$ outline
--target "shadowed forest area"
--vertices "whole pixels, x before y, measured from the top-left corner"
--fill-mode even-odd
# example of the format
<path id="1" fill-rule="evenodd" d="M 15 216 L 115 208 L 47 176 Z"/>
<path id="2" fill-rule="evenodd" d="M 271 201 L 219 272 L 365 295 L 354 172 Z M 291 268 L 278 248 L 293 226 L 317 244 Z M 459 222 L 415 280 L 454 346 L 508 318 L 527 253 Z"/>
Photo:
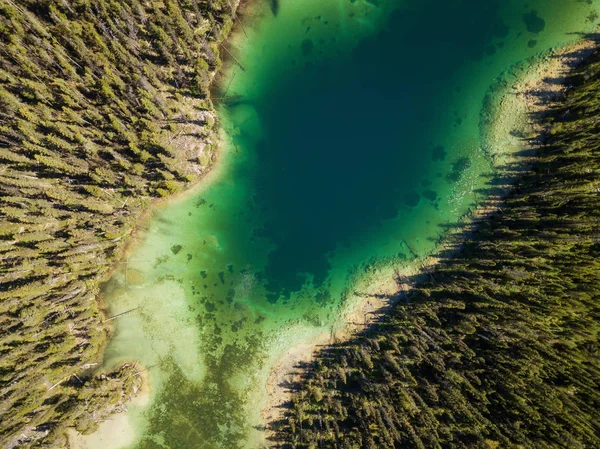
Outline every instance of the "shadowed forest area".
<path id="1" fill-rule="evenodd" d="M 66 447 L 62 430 L 69 425 L 88 433 L 110 412 L 116 410 L 137 385 L 136 367 L 132 363 L 104 376 L 90 377 L 89 369 L 102 363 L 101 350 L 107 337 L 107 324 L 96 300 L 100 285 L 129 240 L 136 218 L 153 197 L 167 196 L 200 177 L 211 166 L 216 139 L 214 110 L 207 97 L 210 83 L 221 64 L 219 54 L 235 13 L 227 0 L 94 1 L 2 0 L 0 4 L 0 447 Z"/>
<path id="2" fill-rule="evenodd" d="M 549 108 L 542 145 L 531 170 L 520 179 L 497 212 L 481 222 L 456 256 L 447 259 L 405 296 L 379 322 L 349 342 L 323 349 L 300 385 L 290 386 L 296 390 L 284 420 L 271 426 L 278 447 L 301 448 L 570 448 L 600 447 L 600 140 L 597 129 L 600 94 L 600 58 L 597 53 L 572 73 L 566 97 Z"/>

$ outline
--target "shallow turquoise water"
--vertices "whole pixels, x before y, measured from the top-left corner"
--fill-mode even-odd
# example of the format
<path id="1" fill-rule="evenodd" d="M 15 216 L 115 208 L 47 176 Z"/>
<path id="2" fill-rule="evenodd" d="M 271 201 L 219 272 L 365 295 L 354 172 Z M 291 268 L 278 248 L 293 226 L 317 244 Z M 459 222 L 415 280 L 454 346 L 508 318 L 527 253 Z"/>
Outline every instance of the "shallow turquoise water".
<path id="1" fill-rule="evenodd" d="M 448 224 L 454 223 L 466 212 L 489 180 L 492 168 L 480 130 L 485 94 L 513 64 L 575 37 L 572 33 L 593 29 L 597 4 L 572 0 L 454 0 L 382 0 L 360 1 L 281 0 L 275 12 L 265 4 L 237 35 L 232 45 L 245 70 L 231 62 L 218 96 L 232 99 L 219 107 L 228 143 L 213 181 L 196 194 L 158 211 L 138 247 L 104 290 L 113 313 L 139 307 L 138 311 L 117 320 L 116 335 L 106 352 L 107 367 L 124 360 L 137 360 L 150 367 L 152 394 L 148 405 L 133 406 L 129 416 L 130 448 L 255 448 L 264 444 L 259 410 L 264 404 L 266 375 L 277 355 L 338 323 L 341 311 L 354 296 L 355 282 L 382 264 L 403 264 L 433 249 Z M 90 440 L 89 447 L 102 447 L 102 431 Z"/>

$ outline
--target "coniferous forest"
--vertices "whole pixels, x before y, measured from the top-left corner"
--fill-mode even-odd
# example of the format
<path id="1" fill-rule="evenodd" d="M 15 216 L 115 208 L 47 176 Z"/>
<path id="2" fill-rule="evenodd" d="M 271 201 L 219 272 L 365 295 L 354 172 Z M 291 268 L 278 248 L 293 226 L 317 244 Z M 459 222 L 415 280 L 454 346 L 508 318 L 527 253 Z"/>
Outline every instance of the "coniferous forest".
<path id="1" fill-rule="evenodd" d="M 107 319 L 98 303 L 99 286 L 122 253 L 138 217 L 151 198 L 169 195 L 201 176 L 212 163 L 215 143 L 215 114 L 207 95 L 210 83 L 219 68 L 222 42 L 231 27 L 234 12 L 228 0 L 171 0 L 144 2 L 137 0 L 1 0 L 0 5 L 0 446 L 4 448 L 53 444 L 57 447 L 66 447 L 62 430 L 71 425 L 84 432 L 93 430 L 105 415 L 119 407 L 137 386 L 136 366 L 127 365 L 100 377 L 89 377 L 88 370 L 102 361 L 101 351 L 107 336 Z"/>
<path id="2" fill-rule="evenodd" d="M 571 87 L 565 97 L 548 111 L 544 141 L 531 171 L 520 179 L 499 211 L 481 223 L 456 256 L 442 263 L 428 279 L 420 283 L 380 322 L 355 339 L 322 351 L 296 392 L 286 418 L 272 427 L 285 448 L 488 448 L 599 448 L 600 442 L 600 138 L 598 134 L 598 110 L 600 103 L 600 58 L 596 55 L 570 77 Z"/>

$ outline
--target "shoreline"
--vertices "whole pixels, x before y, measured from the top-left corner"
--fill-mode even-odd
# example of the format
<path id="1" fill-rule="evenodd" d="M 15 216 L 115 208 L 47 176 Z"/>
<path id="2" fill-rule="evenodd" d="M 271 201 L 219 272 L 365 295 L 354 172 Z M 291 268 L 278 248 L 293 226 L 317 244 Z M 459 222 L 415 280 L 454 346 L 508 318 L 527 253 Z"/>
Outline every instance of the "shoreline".
<path id="1" fill-rule="evenodd" d="M 213 136 L 216 141 L 211 160 L 207 165 L 205 171 L 181 190 L 173 193 L 166 197 L 146 198 L 147 204 L 135 218 L 135 222 L 129 235 L 122 237 L 127 240 L 121 252 L 115 259 L 114 265 L 100 284 L 100 287 L 109 280 L 115 273 L 119 264 L 127 257 L 144 236 L 144 232 L 155 213 L 179 201 L 184 201 L 191 196 L 199 194 L 217 180 L 223 167 L 224 157 L 232 149 L 231 143 L 222 124 L 218 109 L 214 102 L 214 95 L 226 73 L 227 66 L 236 63 L 227 52 L 222 52 L 219 56 L 222 63 L 221 67 L 213 74 L 208 91 L 208 97 L 199 101 L 208 101 L 213 109 L 209 112 L 214 114 Z M 232 20 L 232 25 L 227 36 L 221 41 L 220 46 L 224 46 L 235 41 L 237 37 L 241 35 L 243 31 L 238 15 L 247 13 L 260 4 L 259 0 L 234 0 L 234 4 L 230 4 L 234 13 Z M 107 310 L 100 294 L 98 298 L 100 309 L 104 314 Z"/>
<path id="2" fill-rule="evenodd" d="M 126 241 L 119 255 L 115 257 L 113 265 L 99 284 L 100 291 L 96 297 L 99 309 L 106 317 L 109 307 L 103 297 L 102 290 L 103 285 L 111 279 L 119 269 L 119 265 L 134 251 L 137 245 L 141 243 L 148 229 L 147 225 L 160 210 L 180 201 L 184 201 L 195 195 L 199 194 L 219 179 L 223 166 L 225 157 L 232 149 L 231 142 L 228 138 L 219 116 L 219 112 L 213 101 L 214 89 L 217 89 L 224 73 L 227 64 L 233 60 L 225 53 L 220 55 L 223 65 L 214 75 L 210 83 L 207 98 L 201 100 L 210 102 L 215 121 L 213 136 L 216 141 L 212 157 L 204 172 L 195 180 L 181 190 L 166 197 L 146 198 L 147 203 L 135 218 L 135 222 L 129 234 L 122 237 Z M 239 12 L 250 8 L 259 2 L 255 0 L 238 0 L 232 7 L 235 12 L 232 22 L 232 27 L 226 38 L 221 42 L 223 46 L 237 37 L 240 31 L 239 19 L 235 20 Z M 112 324 L 106 324 L 102 326 L 108 332 L 107 343 L 114 330 Z M 100 352 L 103 353 L 105 348 L 101 348 Z M 102 373 L 102 367 L 97 371 Z"/>
<path id="3" fill-rule="evenodd" d="M 215 121 L 212 130 L 211 136 L 216 142 L 205 171 L 181 190 L 166 197 L 142 198 L 138 213 L 131 228 L 121 236 L 125 243 L 113 261 L 112 266 L 98 283 L 98 292 L 94 298 L 103 321 L 109 317 L 109 305 L 103 296 L 103 287 L 119 270 L 120 266 L 143 240 L 148 229 L 148 225 L 158 211 L 180 201 L 184 201 L 208 188 L 219 179 L 223 168 L 225 157 L 232 148 L 221 121 L 219 111 L 213 100 L 214 93 L 226 72 L 226 67 L 234 62 L 227 52 L 221 52 L 219 57 L 222 64 L 211 79 L 207 97 L 201 101 L 208 101 L 212 109 L 211 114 Z M 137 361 L 125 360 L 110 368 L 104 366 L 103 360 L 105 351 L 115 331 L 114 322 L 100 321 L 99 325 L 105 336 L 97 352 L 100 362 L 96 368 L 91 371 L 92 375 L 98 375 L 128 364 L 132 364 L 141 368 L 135 375 L 139 378 L 139 384 L 135 385 L 132 393 L 117 411 L 109 412 L 94 432 L 85 435 L 80 433 L 73 427 L 67 427 L 65 434 L 68 449 L 86 449 L 89 445 L 89 437 L 100 436 L 100 427 L 107 427 L 102 434 L 116 437 L 111 443 L 132 444 L 136 436 L 127 420 L 129 405 L 144 405 L 150 401 L 152 390 L 150 383 L 149 367 L 142 366 Z M 224 46 L 233 41 L 243 30 L 238 14 L 249 10 L 260 3 L 256 0 L 235 0 L 231 6 L 233 13 L 231 30 L 219 45 Z M 118 438 L 114 434 L 120 430 L 122 434 Z"/>
<path id="4" fill-rule="evenodd" d="M 214 96 L 227 71 L 229 65 L 236 65 L 235 61 L 227 51 L 219 55 L 222 65 L 214 74 L 208 89 L 208 96 L 201 101 L 209 101 L 215 118 L 213 137 L 217 140 L 210 162 L 207 166 L 207 170 L 183 189 L 166 197 L 148 198 L 149 202 L 145 208 L 136 218 L 132 231 L 127 238 L 129 239 L 120 255 L 116 259 L 113 269 L 108 273 L 106 281 L 110 279 L 117 270 L 117 265 L 125 259 L 144 236 L 148 224 L 158 211 L 180 201 L 184 201 L 194 195 L 198 194 L 218 180 L 220 172 L 223 168 L 225 155 L 232 150 L 232 144 L 222 123 L 218 108 L 215 104 Z M 236 38 L 245 33 L 238 16 L 247 13 L 260 5 L 259 0 L 234 0 L 234 4 L 230 5 L 234 13 L 232 20 L 232 26 L 228 34 L 219 45 L 223 47 L 230 43 L 234 43 Z"/>
<path id="5" fill-rule="evenodd" d="M 133 390 L 128 401 L 119 404 L 115 411 L 102 420 L 96 430 L 89 434 L 81 434 L 76 428 L 68 428 L 66 433 L 68 449 L 84 449 L 89 445 L 90 439 L 100 438 L 104 444 L 113 444 L 116 442 L 122 445 L 123 443 L 130 444 L 135 441 L 135 434 L 128 422 L 128 406 L 143 406 L 149 402 L 151 394 L 149 369 L 133 362 L 134 367 L 138 366 L 142 369 L 133 374 L 138 378 L 138 382 L 133 386 Z M 109 436 L 108 440 L 103 440 L 102 435 Z M 124 362 L 125 365 L 132 362 Z"/>
<path id="6" fill-rule="evenodd" d="M 545 127 L 531 116 L 543 113 L 548 104 L 566 91 L 565 83 L 571 69 L 579 64 L 597 48 L 597 43 L 588 37 L 571 43 L 552 49 L 519 64 L 515 82 L 500 88 L 498 95 L 499 100 L 491 112 L 492 118 L 488 125 L 486 142 L 490 147 L 493 164 L 497 171 L 495 178 L 503 181 L 500 186 L 470 213 L 460 218 L 455 228 L 449 231 L 429 255 L 414 259 L 400 269 L 388 264 L 362 286 L 372 295 L 349 299 L 337 322 L 333 323 L 330 333 L 322 332 L 309 341 L 293 346 L 276 360 L 270 370 L 266 386 L 268 400 L 260 413 L 267 430 L 265 436 L 268 441 L 273 434 L 272 424 L 285 418 L 286 404 L 293 398 L 293 391 L 286 387 L 302 379 L 305 369 L 300 366 L 313 362 L 318 355 L 319 347 L 349 340 L 377 321 L 377 317 L 383 315 L 421 279 L 429 274 L 434 267 L 460 250 L 462 243 L 477 228 L 477 223 L 499 210 L 502 202 L 521 173 L 529 169 L 534 154 L 540 147 L 540 142 L 536 140 Z M 384 299 L 396 297 L 396 301 Z M 505 149 L 511 143 L 513 148 Z"/>

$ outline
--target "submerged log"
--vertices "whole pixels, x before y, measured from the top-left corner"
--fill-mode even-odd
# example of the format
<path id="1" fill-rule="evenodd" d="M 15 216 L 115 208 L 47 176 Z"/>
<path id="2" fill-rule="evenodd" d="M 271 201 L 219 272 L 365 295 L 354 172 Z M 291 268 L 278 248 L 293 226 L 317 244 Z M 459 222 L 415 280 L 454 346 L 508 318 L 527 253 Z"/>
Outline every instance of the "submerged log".
<path id="1" fill-rule="evenodd" d="M 225 51 L 237 64 L 243 71 L 246 71 L 245 67 L 244 67 L 238 59 L 228 50 L 224 44 L 221 44 L 221 46 Z"/>
<path id="2" fill-rule="evenodd" d="M 102 321 L 102 323 L 108 322 L 113 320 L 121 316 L 139 309 L 139 307 L 134 307 L 136 308 L 131 309 L 113 316 L 109 318 Z"/>

